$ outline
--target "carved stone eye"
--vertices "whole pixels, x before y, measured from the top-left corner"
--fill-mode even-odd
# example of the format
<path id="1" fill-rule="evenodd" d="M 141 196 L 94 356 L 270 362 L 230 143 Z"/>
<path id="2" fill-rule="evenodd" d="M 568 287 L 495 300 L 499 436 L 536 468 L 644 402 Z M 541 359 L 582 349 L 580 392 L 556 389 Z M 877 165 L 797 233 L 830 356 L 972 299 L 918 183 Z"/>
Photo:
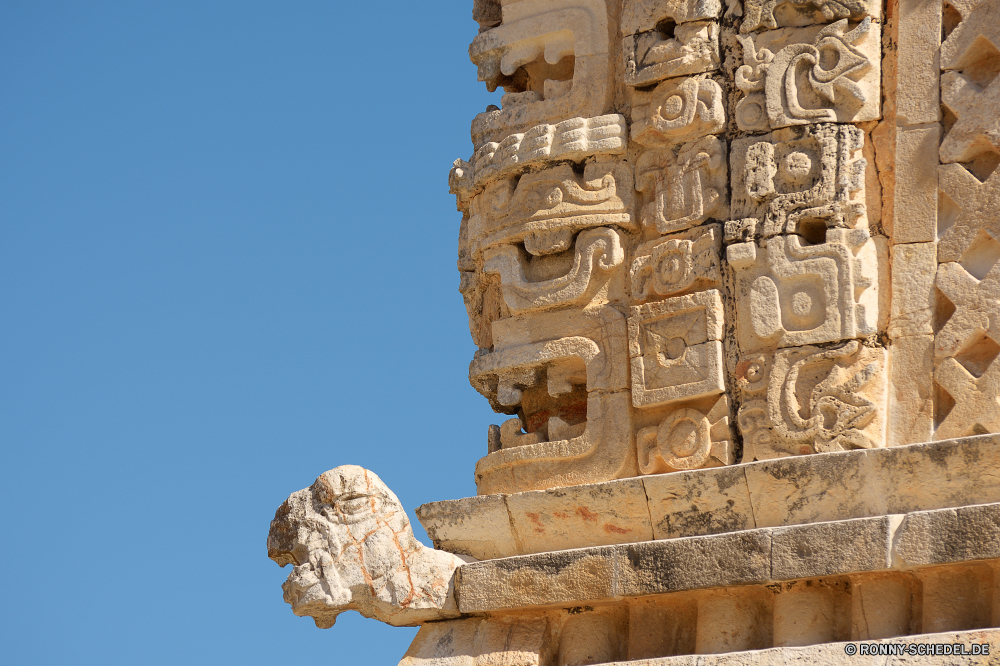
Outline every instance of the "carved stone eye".
<path id="1" fill-rule="evenodd" d="M 810 171 L 812 167 L 812 160 L 805 152 L 795 151 L 788 154 L 785 158 L 784 163 L 784 167 L 789 174 L 794 177 L 799 178 L 806 176 Z"/>
<path id="2" fill-rule="evenodd" d="M 752 383 L 756 382 L 763 378 L 763 367 L 761 363 L 755 362 L 750 365 L 745 374 L 747 380 Z"/>
<path id="3" fill-rule="evenodd" d="M 660 115 L 666 119 L 673 119 L 678 117 L 681 113 L 684 106 L 684 102 L 681 96 L 673 95 L 664 101 L 660 109 Z"/>

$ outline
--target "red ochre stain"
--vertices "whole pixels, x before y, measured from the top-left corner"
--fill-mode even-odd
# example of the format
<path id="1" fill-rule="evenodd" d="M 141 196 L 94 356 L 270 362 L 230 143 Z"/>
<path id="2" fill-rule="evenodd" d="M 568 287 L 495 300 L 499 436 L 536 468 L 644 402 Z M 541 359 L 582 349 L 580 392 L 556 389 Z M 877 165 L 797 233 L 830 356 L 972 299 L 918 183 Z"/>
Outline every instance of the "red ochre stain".
<path id="1" fill-rule="evenodd" d="M 584 506 L 581 506 L 576 509 L 576 514 L 583 518 L 584 520 L 589 521 L 595 521 L 598 519 L 599 515 L 590 511 Z"/>
<path id="2" fill-rule="evenodd" d="M 735 374 L 738 379 L 745 379 L 746 370 L 754 363 L 750 360 L 745 360 L 738 363 L 736 367 Z"/>
<path id="3" fill-rule="evenodd" d="M 626 534 L 632 531 L 631 529 L 625 529 L 621 528 L 609 523 L 608 523 L 603 526 L 604 530 L 609 533 L 622 534 Z"/>
<path id="4" fill-rule="evenodd" d="M 525 514 L 536 526 L 533 530 L 539 533 L 544 533 L 545 530 L 538 513 L 525 512 Z"/>
<path id="5" fill-rule="evenodd" d="M 559 518 L 566 519 L 570 517 L 567 513 L 561 511 L 552 512 L 554 516 Z"/>

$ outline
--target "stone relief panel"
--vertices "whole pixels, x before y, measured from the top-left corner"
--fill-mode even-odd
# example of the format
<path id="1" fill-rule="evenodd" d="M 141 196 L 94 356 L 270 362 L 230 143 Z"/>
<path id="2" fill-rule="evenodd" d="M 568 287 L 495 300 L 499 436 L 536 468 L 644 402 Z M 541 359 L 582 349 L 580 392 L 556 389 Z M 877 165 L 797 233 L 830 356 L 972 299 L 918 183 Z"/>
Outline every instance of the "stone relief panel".
<path id="1" fill-rule="evenodd" d="M 737 422 L 745 444 L 742 462 L 805 454 L 884 446 L 884 411 L 886 352 L 883 348 L 863 346 L 860 341 L 853 340 L 831 348 L 799 347 L 744 356 L 737 365 L 735 375 L 740 395 Z"/>
<path id="2" fill-rule="evenodd" d="M 624 0 L 621 17 L 621 35 L 626 36 L 650 30 L 665 22 L 679 24 L 716 18 L 720 16 L 722 8 L 722 0 Z"/>
<path id="3" fill-rule="evenodd" d="M 846 18 L 829 25 L 800 28 L 784 28 L 738 37 L 743 53 L 743 65 L 736 70 L 735 84 L 744 94 L 735 107 L 735 121 L 741 131 L 760 132 L 789 126 L 829 122 L 862 122 L 880 118 L 880 24 L 866 18 L 859 23 L 850 25 Z"/>
<path id="4" fill-rule="evenodd" d="M 682 230 L 701 224 L 710 219 L 724 219 L 728 216 L 726 143 L 717 137 L 708 136 L 686 144 L 676 144 L 670 148 L 651 149 L 643 152 L 636 161 L 636 189 L 643 194 L 640 218 L 642 226 L 659 234 L 665 234 Z"/>
<path id="5" fill-rule="evenodd" d="M 720 261 L 722 238 L 722 225 L 710 224 L 702 227 L 652 240 L 638 246 L 629 272 L 632 301 L 639 303 L 658 298 L 683 295 L 688 292 L 722 288 Z"/>
<path id="6" fill-rule="evenodd" d="M 631 308 L 628 323 L 629 347 L 632 375 L 632 404 L 637 407 L 658 406 L 720 393 L 725 391 L 723 371 L 722 340 L 724 312 L 720 291 L 711 290 L 663 300 Z"/>
<path id="7" fill-rule="evenodd" d="M 716 399 L 707 413 L 691 407 L 682 407 L 671 411 L 658 426 L 639 429 L 636 440 L 639 469 L 642 474 L 657 474 L 733 464 L 731 436 L 729 421 L 730 415 L 728 397 L 723 393 Z"/>
<path id="8" fill-rule="evenodd" d="M 594 117 L 605 113 L 609 100 L 609 38 L 607 9 L 604 0 L 524 0 L 514 3 L 503 3 L 501 24 L 480 33 L 468 49 L 473 63 L 477 65 L 479 80 L 484 81 L 491 93 L 500 86 L 505 90 L 500 109 L 487 111 L 476 116 L 472 125 L 472 143 L 478 148 L 485 143 L 499 141 L 509 134 L 536 125 L 579 116 Z"/>
<path id="9" fill-rule="evenodd" d="M 873 0 L 743 0 L 743 18 L 740 28 L 740 33 L 745 34 L 759 30 L 812 25 L 832 22 L 841 19 L 848 19 L 859 21 L 867 17 L 878 19 L 881 14 L 881 5 Z"/>
<path id="10" fill-rule="evenodd" d="M 737 243 L 727 246 L 727 259 L 735 274 L 735 305 L 737 313 L 737 338 L 740 350 L 746 352 L 760 349 L 822 343 L 876 334 L 879 308 L 878 278 L 878 250 L 867 229 L 827 229 L 824 241 L 815 245 L 798 235 L 778 236 L 756 242 Z"/>
<path id="11" fill-rule="evenodd" d="M 494 351 L 478 354 L 470 367 L 470 382 L 488 399 L 496 412 L 518 414 L 499 428 L 499 448 L 478 462 L 475 470 L 479 495 L 540 489 L 634 476 L 636 472 L 628 391 L 626 326 L 624 317 L 613 308 L 605 306 L 586 310 L 572 309 L 501 320 L 493 323 Z"/>
<path id="12" fill-rule="evenodd" d="M 662 82 L 650 91 L 636 91 L 633 99 L 632 116 L 632 137 L 635 142 L 652 147 L 670 145 L 711 134 L 721 133 L 726 125 L 722 89 L 718 83 L 709 78 L 686 78 Z"/>
<path id="13" fill-rule="evenodd" d="M 748 235 L 774 236 L 779 234 L 824 235 L 827 228 L 850 228 L 867 226 L 865 199 L 865 170 L 868 162 L 862 157 L 864 133 L 854 126 L 825 124 L 790 127 L 759 137 L 734 139 L 732 149 L 732 217 L 738 219 L 755 219 Z"/>
<path id="14" fill-rule="evenodd" d="M 671 26 L 668 33 L 650 26 L 648 31 L 623 37 L 623 43 L 626 62 L 625 83 L 631 86 L 647 86 L 668 78 L 708 72 L 718 69 L 720 64 L 719 39 L 719 24 L 711 21 L 701 21 Z"/>
<path id="15" fill-rule="evenodd" d="M 939 221 L 939 240 L 937 246 L 937 255 L 940 262 L 958 262 L 964 254 L 978 246 L 989 245 L 989 238 L 1000 243 L 1000 172 L 995 171 L 984 183 L 959 164 L 946 164 L 938 168 L 938 182 L 940 190 L 938 215 Z"/>

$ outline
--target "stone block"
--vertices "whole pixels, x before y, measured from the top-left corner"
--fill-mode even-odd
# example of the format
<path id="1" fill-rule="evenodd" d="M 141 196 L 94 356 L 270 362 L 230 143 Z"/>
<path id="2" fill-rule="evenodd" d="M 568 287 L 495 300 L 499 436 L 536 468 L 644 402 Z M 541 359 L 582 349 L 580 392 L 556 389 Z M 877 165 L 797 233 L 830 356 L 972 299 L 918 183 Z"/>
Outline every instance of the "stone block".
<path id="1" fill-rule="evenodd" d="M 730 412 L 728 397 L 722 394 L 708 402 L 697 401 L 701 406 L 690 403 L 686 406 L 675 406 L 670 408 L 657 425 L 641 428 L 636 436 L 638 470 L 644 474 L 657 474 L 733 464 L 734 459 L 729 420 Z"/>
<path id="2" fill-rule="evenodd" d="M 636 303 L 710 289 L 720 289 L 722 285 L 720 262 L 722 235 L 722 224 L 710 224 L 649 241 L 636 248 L 630 271 L 631 299 Z"/>
<path id="3" fill-rule="evenodd" d="M 719 38 L 720 30 L 719 24 L 714 21 L 702 21 L 676 25 L 669 36 L 655 29 L 623 37 L 623 48 L 625 56 L 625 83 L 631 86 L 648 86 L 668 78 L 697 74 L 718 69 L 720 64 Z"/>
<path id="4" fill-rule="evenodd" d="M 845 577 L 807 581 L 799 581 L 782 587 L 781 593 L 775 595 L 774 604 L 773 633 L 774 645 L 780 647 L 803 646 L 849 639 L 851 606 L 850 583 Z"/>
<path id="5" fill-rule="evenodd" d="M 649 501 L 648 507 L 652 522 L 654 539 L 665 539 L 739 531 L 757 527 L 754 518 L 744 468 L 740 466 L 701 470 L 696 473 L 684 473 L 664 474 L 643 477 L 643 482 Z"/>
<path id="6" fill-rule="evenodd" d="M 719 0 L 624 0 L 622 10 L 620 23 L 621 35 L 626 36 L 655 29 L 657 25 L 668 19 L 678 24 L 720 17 L 722 4 Z"/>
<path id="7" fill-rule="evenodd" d="M 504 495 L 483 495 L 456 501 L 431 502 L 417 507 L 416 512 L 418 518 L 432 540 L 435 548 L 481 560 L 519 554 Z"/>
<path id="8" fill-rule="evenodd" d="M 984 628 L 992 625 L 994 569 L 986 564 L 964 564 L 955 566 L 931 567 L 918 572 L 923 585 L 922 612 L 922 631 L 929 633 L 947 631 L 957 631 Z"/>
<path id="9" fill-rule="evenodd" d="M 891 212 L 883 216 L 883 222 L 893 244 L 908 243 L 928 243 L 936 240 L 938 224 L 938 178 L 937 151 L 940 139 L 940 126 L 934 125 L 909 128 L 894 128 L 889 130 L 894 158 L 893 172 L 894 184 L 891 193 L 886 193 L 883 209 L 891 205 Z"/>
<path id="10" fill-rule="evenodd" d="M 940 262 L 960 262 L 968 254 L 970 260 L 978 254 L 985 254 L 984 249 L 993 247 L 991 241 L 1000 243 L 1000 170 L 996 171 L 982 182 L 964 167 L 957 164 L 945 164 L 938 167 L 938 181 L 940 192 L 938 227 L 939 231 L 938 258 Z"/>
<path id="11" fill-rule="evenodd" d="M 679 593 L 655 598 L 629 600 L 629 617 L 628 652 L 630 659 L 637 659 L 690 654 L 697 651 L 697 630 L 699 623 L 699 612 L 697 595 L 688 593 Z"/>
<path id="12" fill-rule="evenodd" d="M 948 509 L 910 513 L 905 516 L 896 534 L 895 553 L 902 565 L 911 567 L 946 564 L 985 559 L 1000 559 L 1000 504 L 995 503 Z"/>
<path id="13" fill-rule="evenodd" d="M 651 90 L 635 90 L 632 101 L 632 140 L 646 146 L 668 145 L 700 138 L 706 135 L 719 133 L 724 130 L 726 118 L 721 85 L 709 78 L 691 78 L 666 80 Z"/>
<path id="14" fill-rule="evenodd" d="M 709 219 L 725 219 L 729 214 L 727 195 L 727 157 L 725 141 L 713 136 L 708 136 L 686 144 L 644 151 L 636 163 L 636 189 L 643 194 L 640 220 L 648 235 L 673 233 L 701 224 Z"/>
<path id="15" fill-rule="evenodd" d="M 894 573 L 857 575 L 851 577 L 851 588 L 852 618 L 851 639 L 856 640 L 867 641 L 919 633 L 919 627 L 912 616 L 915 608 L 920 606 L 920 584 L 916 577 L 908 573 Z"/>
<path id="16" fill-rule="evenodd" d="M 849 23 L 847 18 L 828 25 L 799 28 L 783 28 L 739 37 L 743 52 L 743 64 L 736 72 L 736 86 L 745 93 L 736 105 L 735 115 L 737 126 L 744 131 L 765 131 L 782 127 L 828 122 L 863 122 L 880 119 L 880 51 L 881 25 L 869 17 L 857 23 Z M 789 76 L 788 71 L 793 62 L 810 66 L 810 77 Z M 838 58 L 829 60 L 821 56 L 820 49 L 837 52 Z"/>
<path id="17" fill-rule="evenodd" d="M 881 5 L 873 0 L 848 0 L 841 2 L 831 2 L 824 0 L 815 0 L 811 2 L 797 2 L 793 0 L 743 0 L 743 17 L 740 27 L 740 33 L 745 34 L 762 29 L 771 29 L 782 27 L 803 26 L 828 23 L 833 20 L 847 18 L 858 20 L 868 17 L 879 18 L 881 13 Z"/>
<path id="18" fill-rule="evenodd" d="M 942 27 L 942 11 L 940 5 L 933 0 L 893 0 L 889 3 L 884 31 L 894 46 L 884 60 L 883 84 L 885 88 L 885 101 L 884 116 L 895 120 L 895 125 L 901 126 L 935 122 L 941 118 L 939 95 L 940 59 L 939 49 Z"/>
<path id="19" fill-rule="evenodd" d="M 646 505 L 646 495 L 640 478 L 634 478 L 600 484 L 577 486 L 571 494 L 561 490 L 552 490 L 518 493 L 506 497 L 515 536 L 524 554 L 650 540 L 654 538 Z"/>
<path id="20" fill-rule="evenodd" d="M 889 348 L 890 364 L 887 413 L 887 446 L 891 447 L 926 442 L 933 439 L 934 414 L 933 358 L 934 338 L 928 334 L 896 338 Z"/>
<path id="21" fill-rule="evenodd" d="M 759 586 L 744 586 L 725 590 L 709 591 L 698 595 L 697 606 L 698 619 L 695 652 L 699 654 L 725 653 L 766 648 L 773 644 L 773 610 L 774 596 L 770 589 Z"/>
<path id="22" fill-rule="evenodd" d="M 909 243 L 893 246 L 891 252 L 892 271 L 891 276 L 892 294 L 888 333 L 890 338 L 895 339 L 905 336 L 933 335 L 934 311 L 936 298 L 935 279 L 937 268 L 936 248 L 934 243 Z"/>
<path id="23" fill-rule="evenodd" d="M 891 563 L 890 544 L 892 536 L 893 518 L 888 516 L 831 522 L 772 529 L 771 534 L 771 574 L 773 579 L 782 580 L 889 569 Z"/>

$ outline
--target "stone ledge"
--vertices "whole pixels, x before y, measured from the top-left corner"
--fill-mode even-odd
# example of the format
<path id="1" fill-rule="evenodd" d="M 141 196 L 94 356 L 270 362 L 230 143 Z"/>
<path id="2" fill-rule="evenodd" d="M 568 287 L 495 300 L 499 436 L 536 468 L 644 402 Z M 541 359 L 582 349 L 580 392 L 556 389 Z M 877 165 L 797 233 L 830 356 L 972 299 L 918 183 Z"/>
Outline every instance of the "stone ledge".
<path id="1" fill-rule="evenodd" d="M 1000 553 L 1000 503 L 780 528 L 761 528 L 726 534 L 576 549 L 484 561 L 460 566 L 457 589 L 460 612 L 470 613 L 609 602 L 624 598 L 700 589 L 855 573 L 910 569 L 914 567 L 997 558 Z"/>
<path id="2" fill-rule="evenodd" d="M 425 504 L 417 509 L 418 516 L 437 548 L 483 560 L 592 545 L 609 545 L 727 533 L 756 528 L 780 527 L 955 507 L 1000 500 L 1000 435 L 993 434 L 896 447 L 791 457 L 739 465 L 633 478 L 609 482 L 506 495 L 490 495 Z"/>
<path id="3" fill-rule="evenodd" d="M 1000 629 L 983 629 L 977 630 L 917 635 L 874 641 L 863 641 L 868 645 L 948 644 L 957 643 L 964 644 L 969 651 L 971 644 L 990 644 L 990 655 L 972 656 L 913 656 L 909 655 L 881 656 L 858 655 L 849 657 L 845 651 L 848 642 L 828 643 L 803 647 L 783 647 L 723 654 L 708 654 L 688 655 L 608 663 L 604 666 L 790 666 L 794 665 L 831 666 L 855 665 L 874 666 L 901 666 L 931 663 L 943 666 L 984 666 L 998 663 L 1000 652 Z M 861 645 L 858 641 L 852 641 L 853 646 Z"/>

